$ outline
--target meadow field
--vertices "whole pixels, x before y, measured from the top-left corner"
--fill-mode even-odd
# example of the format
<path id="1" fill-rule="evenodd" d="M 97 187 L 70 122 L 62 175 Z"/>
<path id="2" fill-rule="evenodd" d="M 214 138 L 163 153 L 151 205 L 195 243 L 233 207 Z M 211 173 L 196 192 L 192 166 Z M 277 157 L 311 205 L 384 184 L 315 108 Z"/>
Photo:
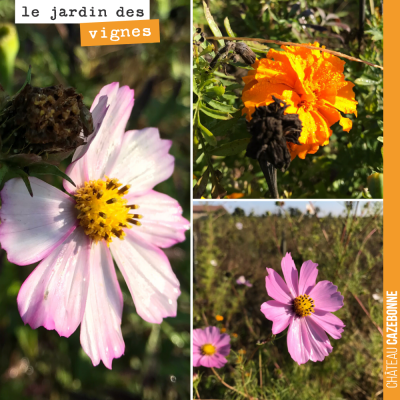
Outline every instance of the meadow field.
<path id="1" fill-rule="evenodd" d="M 215 326 L 222 332 L 230 335 L 231 349 L 226 366 L 216 370 L 219 376 L 231 389 L 223 385 L 209 367 L 194 368 L 195 375 L 193 399 L 249 399 L 302 400 L 314 399 L 323 400 L 343 399 L 362 400 L 382 399 L 382 292 L 383 288 L 382 253 L 382 203 L 342 203 L 343 211 L 339 214 L 320 211 L 306 202 L 277 203 L 274 211 L 259 215 L 244 213 L 239 202 L 235 202 L 235 210 L 231 214 L 222 210 L 214 211 L 210 206 L 208 214 L 194 221 L 194 329 Z M 334 314 L 346 324 L 340 340 L 329 338 L 334 351 L 321 362 L 308 362 L 300 366 L 291 359 L 286 342 L 287 329 L 274 337 L 271 332 L 272 322 L 266 319 L 260 309 L 261 304 L 269 300 L 265 284 L 266 268 L 272 268 L 282 276 L 281 261 L 286 252 L 290 252 L 298 270 L 304 261 L 311 260 L 318 264 L 318 281 L 327 280 L 333 282 L 344 297 L 344 306 Z M 249 285 L 245 285 L 243 278 L 237 282 L 242 275 Z"/>

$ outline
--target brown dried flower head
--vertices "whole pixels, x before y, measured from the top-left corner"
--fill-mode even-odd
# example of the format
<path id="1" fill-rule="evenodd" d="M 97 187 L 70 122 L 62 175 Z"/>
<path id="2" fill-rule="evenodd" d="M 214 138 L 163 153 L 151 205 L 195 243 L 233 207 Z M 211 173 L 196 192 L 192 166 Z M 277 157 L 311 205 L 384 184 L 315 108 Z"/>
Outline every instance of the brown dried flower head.
<path id="1" fill-rule="evenodd" d="M 85 138 L 93 132 L 93 120 L 90 112 L 83 103 L 81 94 L 77 93 L 74 88 L 65 88 L 61 85 L 44 88 L 34 87 L 27 84 L 20 93 L 11 100 L 10 104 L 2 114 L 0 124 L 0 130 L 3 147 L 2 151 L 6 152 L 7 148 L 12 149 L 10 153 L 15 154 L 36 154 L 66 152 L 72 150 L 85 143 Z"/>

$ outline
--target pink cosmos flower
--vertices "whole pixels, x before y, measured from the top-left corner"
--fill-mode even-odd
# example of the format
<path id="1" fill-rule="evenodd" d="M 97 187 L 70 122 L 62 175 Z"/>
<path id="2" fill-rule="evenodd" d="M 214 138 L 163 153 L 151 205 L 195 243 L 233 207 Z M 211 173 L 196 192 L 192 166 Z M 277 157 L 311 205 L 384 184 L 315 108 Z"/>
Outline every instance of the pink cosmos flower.
<path id="1" fill-rule="evenodd" d="M 289 326 L 287 338 L 288 350 L 291 356 L 299 365 L 305 363 L 309 360 L 314 361 L 322 361 L 333 350 L 326 333 L 335 339 L 340 339 L 345 326 L 339 318 L 332 314 L 343 306 L 343 297 L 335 285 L 328 281 L 321 281 L 316 284 L 316 279 L 318 274 L 317 265 L 310 260 L 302 264 L 299 279 L 297 269 L 289 252 L 282 260 L 281 266 L 286 283 L 274 269 L 267 268 L 266 287 L 268 294 L 274 300 L 263 303 L 261 309 L 267 319 L 273 321 L 272 334 L 278 334 Z"/>
<path id="2" fill-rule="evenodd" d="M 193 363 L 194 367 L 199 367 L 199 366 L 219 368 L 223 367 L 227 361 L 225 357 L 230 353 L 230 336 L 226 334 L 221 334 L 217 327 L 208 327 L 204 329 L 197 329 L 193 330 Z"/>
<path id="3" fill-rule="evenodd" d="M 125 347 L 121 332 L 123 300 L 113 261 L 117 264 L 127 284 L 139 315 L 148 322 L 161 323 L 163 318 L 176 316 L 178 298 L 180 294 L 179 283 L 162 249 L 184 240 L 189 222 L 181 216 L 182 210 L 177 201 L 151 189 L 172 175 L 175 159 L 168 153 L 171 146 L 170 141 L 160 139 L 158 130 L 154 128 L 124 132 L 134 103 L 133 91 L 126 86 L 119 88 L 119 83 L 112 83 L 101 90 L 91 107 L 96 131 L 89 139 L 88 144 L 77 150 L 67 172 L 78 187 L 64 181 L 67 194 L 36 178 L 29 178 L 34 196 L 30 197 L 21 179 L 12 179 L 6 183 L 1 193 L 2 205 L 0 212 L 0 242 L 12 263 L 26 265 L 42 260 L 21 287 L 17 301 L 22 320 L 34 329 L 43 326 L 47 329 L 54 329 L 62 336 L 69 337 L 81 323 L 81 345 L 96 366 L 102 360 L 105 366 L 111 369 L 113 359 L 122 356 Z"/>
<path id="4" fill-rule="evenodd" d="M 240 276 L 236 281 L 237 284 L 240 285 L 245 285 L 249 287 L 250 287 L 254 286 L 247 280 L 246 280 L 245 276 Z"/>

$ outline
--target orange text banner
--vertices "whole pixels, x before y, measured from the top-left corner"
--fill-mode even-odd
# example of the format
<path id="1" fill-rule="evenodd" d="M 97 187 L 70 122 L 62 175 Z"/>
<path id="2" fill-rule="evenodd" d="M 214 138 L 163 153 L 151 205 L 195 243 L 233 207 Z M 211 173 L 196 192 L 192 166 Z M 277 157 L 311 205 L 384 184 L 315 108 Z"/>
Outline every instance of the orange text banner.
<path id="1" fill-rule="evenodd" d="M 123 21 L 111 22 L 89 23 L 80 24 L 81 42 L 81 47 L 88 46 L 118 45 L 123 44 L 150 43 L 156 43 L 160 42 L 160 37 L 159 20 L 143 20 L 141 21 Z"/>
<path id="2" fill-rule="evenodd" d="M 398 161 L 399 155 L 397 150 L 399 126 L 398 122 L 399 82 L 399 55 L 392 50 L 398 46 L 398 36 L 400 4 L 399 0 L 386 0 L 384 4 L 384 86 L 384 172 L 385 178 L 384 191 L 384 302 L 383 339 L 384 343 L 383 364 L 383 383 L 384 387 L 383 400 L 400 400 L 399 363 L 399 354 L 400 348 L 398 302 L 400 294 L 399 236 L 400 217 L 399 208 L 400 187 L 398 170 L 399 166 Z"/>

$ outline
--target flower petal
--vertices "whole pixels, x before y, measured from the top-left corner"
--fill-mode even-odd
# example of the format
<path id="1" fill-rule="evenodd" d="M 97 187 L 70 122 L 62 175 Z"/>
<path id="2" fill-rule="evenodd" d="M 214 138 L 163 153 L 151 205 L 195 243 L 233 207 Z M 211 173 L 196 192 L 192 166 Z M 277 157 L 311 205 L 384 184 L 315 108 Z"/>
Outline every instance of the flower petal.
<path id="1" fill-rule="evenodd" d="M 142 225 L 136 232 L 144 240 L 158 247 L 169 247 L 177 243 L 185 240 L 185 232 L 190 226 L 189 221 L 182 217 L 182 209 L 176 200 L 164 194 L 152 190 L 142 195 L 129 194 L 125 197 L 128 201 L 128 204 L 136 204 L 140 206 L 139 210 L 132 210 L 132 214 L 139 212 L 143 217 L 140 221 Z"/>
<path id="2" fill-rule="evenodd" d="M 107 368 L 111 369 L 113 359 L 118 358 L 124 353 L 125 345 L 122 337 L 121 328 L 121 319 L 123 304 L 122 294 L 118 282 L 112 258 L 109 250 L 105 242 L 102 241 L 96 244 L 92 243 L 90 262 L 90 275 L 89 286 L 84 316 L 82 322 L 80 338 L 82 347 L 91 359 L 94 366 L 98 365 L 102 361 Z"/>
<path id="3" fill-rule="evenodd" d="M 303 295 L 304 294 L 310 294 L 311 289 L 315 286 L 318 273 L 317 266 L 319 265 L 309 260 L 303 263 L 300 271 L 299 290 L 299 294 Z"/>
<path id="4" fill-rule="evenodd" d="M 284 281 L 278 273 L 274 269 L 267 268 L 268 276 L 266 276 L 266 287 L 268 295 L 275 300 L 284 304 L 290 304 L 294 297 L 290 292 L 288 287 Z"/>
<path id="5" fill-rule="evenodd" d="M 341 293 L 337 291 L 338 288 L 330 282 L 325 280 L 326 281 L 321 281 L 308 293 L 310 297 L 314 300 L 315 304 L 315 310 L 325 311 L 330 312 L 334 312 L 338 310 L 343 306 L 343 302 L 344 298 Z"/>
<path id="6" fill-rule="evenodd" d="M 290 253 L 286 253 L 285 257 L 283 257 L 281 262 L 281 266 L 286 283 L 293 297 L 297 297 L 300 294 L 298 290 L 298 273 L 294 262 Z"/>
<path id="7" fill-rule="evenodd" d="M 329 334 L 332 338 L 336 339 L 340 339 L 343 331 L 345 326 L 343 322 L 337 317 L 333 313 L 317 310 L 309 317 L 317 324 Z"/>
<path id="8" fill-rule="evenodd" d="M 165 254 L 161 250 L 150 243 L 146 242 L 132 230 L 126 230 L 126 235 L 125 240 L 115 240 L 111 243 L 110 247 L 115 260 L 124 277 L 134 301 L 137 313 L 146 321 L 154 323 L 161 323 L 164 317 L 175 317 L 177 312 L 177 299 L 180 295 L 179 282 L 172 270 L 168 259 Z"/>
<path id="9" fill-rule="evenodd" d="M 43 326 L 47 329 L 55 329 L 62 336 L 68 337 L 74 332 L 81 322 L 84 312 L 89 280 L 89 256 L 90 244 L 88 236 L 84 234 L 83 230 L 78 228 L 60 245 L 36 267 L 23 284 L 19 292 L 17 300 L 19 312 L 25 324 L 29 324 L 34 329 Z"/>
<path id="10" fill-rule="evenodd" d="M 207 338 L 204 330 L 202 329 L 194 329 L 193 332 L 192 337 L 193 335 L 193 344 L 194 346 L 198 346 L 199 348 L 206 343 Z"/>
<path id="11" fill-rule="evenodd" d="M 67 173 L 79 188 L 85 181 L 90 180 L 101 179 L 109 173 L 119 153 L 123 135 L 134 103 L 134 91 L 125 86 L 120 88 L 118 83 L 114 83 L 103 88 L 104 93 L 100 92 L 96 99 L 100 100 L 103 95 L 108 95 L 108 110 L 95 137 L 91 141 L 85 155 L 70 165 L 67 169 Z M 71 193 L 77 189 L 64 180 L 64 188 Z M 81 155 L 79 151 L 78 156 Z"/>
<path id="12" fill-rule="evenodd" d="M 273 334 L 277 334 L 281 332 L 288 327 L 294 317 L 293 306 L 291 305 L 283 304 L 277 301 L 273 300 L 273 301 L 264 302 L 261 306 L 261 311 L 269 321 L 270 320 L 273 322 L 272 331 Z"/>
<path id="13" fill-rule="evenodd" d="M 193 362 L 193 366 L 195 367 L 199 367 L 201 366 L 200 361 L 202 357 L 202 355 L 201 354 L 194 351 L 193 354 L 193 359 L 192 357 Z"/>
<path id="14" fill-rule="evenodd" d="M 77 217 L 77 211 L 74 207 L 75 203 L 70 197 L 56 188 L 39 179 L 31 177 L 29 178 L 34 196 L 30 196 L 22 179 L 16 178 L 8 181 L 1 192 L 2 206 L 0 210 L 0 242 L 3 249 L 7 251 L 9 261 L 19 265 L 27 265 L 39 261 L 48 255 L 71 234 L 78 224 Z"/>
<path id="15" fill-rule="evenodd" d="M 137 131 L 127 131 L 122 139 L 121 150 L 115 164 L 108 176 L 117 177 L 122 183 L 132 185 L 130 192 L 137 194 L 144 193 L 152 188 L 159 183 L 167 179 L 171 176 L 174 169 L 174 157 L 168 153 L 172 143 L 171 141 L 160 139 L 159 131 L 155 128 L 147 128 Z M 133 162 L 135 167 L 131 168 Z"/>
<path id="16" fill-rule="evenodd" d="M 289 327 L 287 337 L 287 341 L 288 349 L 289 353 L 294 361 L 296 361 L 300 365 L 306 363 L 309 359 L 309 354 L 311 349 L 310 344 L 308 337 L 308 332 L 303 322 L 304 318 L 295 316 L 292 321 Z"/>
<path id="17" fill-rule="evenodd" d="M 227 363 L 227 359 L 217 353 L 211 356 L 204 355 L 204 356 L 200 358 L 199 363 L 203 366 L 209 368 L 213 367 L 214 368 L 221 368 Z"/>
<path id="18" fill-rule="evenodd" d="M 333 349 L 325 332 L 319 325 L 314 322 L 314 320 L 306 317 L 307 318 L 303 318 L 303 324 L 306 325 L 310 347 L 309 359 L 314 362 L 319 361 L 323 361 L 325 357 L 329 355 Z"/>

